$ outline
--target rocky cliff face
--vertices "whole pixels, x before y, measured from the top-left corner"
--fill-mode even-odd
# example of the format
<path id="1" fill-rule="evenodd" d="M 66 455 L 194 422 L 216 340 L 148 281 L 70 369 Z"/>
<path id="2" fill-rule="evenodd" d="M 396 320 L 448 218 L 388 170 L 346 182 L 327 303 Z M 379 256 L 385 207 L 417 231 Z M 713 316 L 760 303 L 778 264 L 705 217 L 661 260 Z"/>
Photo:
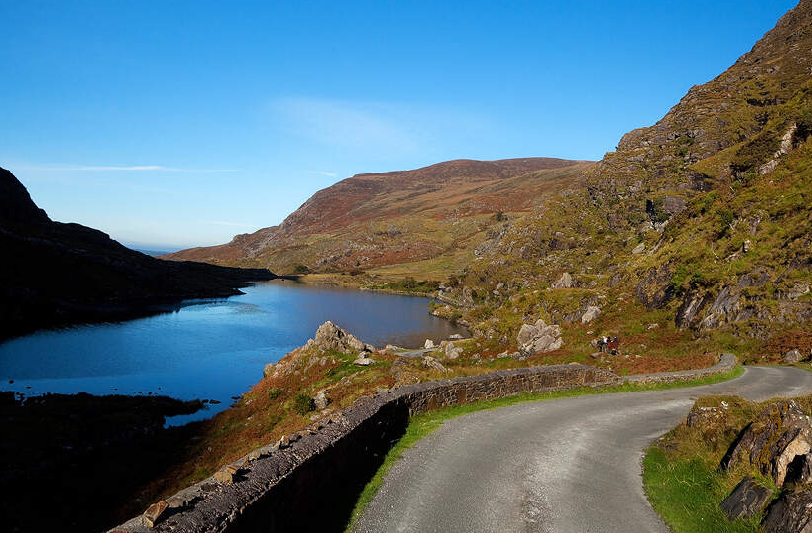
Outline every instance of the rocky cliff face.
<path id="1" fill-rule="evenodd" d="M 205 297 L 223 297 L 239 293 L 237 288 L 253 281 L 273 279 L 274 275 L 266 270 L 249 271 L 188 262 L 180 263 L 162 261 L 128 249 L 101 232 L 81 225 L 54 222 L 33 202 L 24 186 L 8 170 L 0 169 L 0 245 L 4 259 L 0 264 L 0 339 L 20 334 L 37 328 L 87 321 L 119 319 L 155 312 L 156 306 L 178 304 L 182 299 Z"/>
<path id="2" fill-rule="evenodd" d="M 577 180 L 588 165 L 582 162 L 542 158 L 527 158 L 496 161 L 457 160 L 438 164 L 416 170 L 378 174 L 359 174 L 316 193 L 277 227 L 265 228 L 253 234 L 236 236 L 232 242 L 221 246 L 191 249 L 168 255 L 167 259 L 188 259 L 235 266 L 261 266 L 285 273 L 295 273 L 295 267 L 300 265 L 316 272 L 335 272 L 357 270 L 430 259 L 460 251 L 469 252 L 494 223 L 493 215 L 499 212 L 526 211 L 540 195 L 551 193 Z"/>

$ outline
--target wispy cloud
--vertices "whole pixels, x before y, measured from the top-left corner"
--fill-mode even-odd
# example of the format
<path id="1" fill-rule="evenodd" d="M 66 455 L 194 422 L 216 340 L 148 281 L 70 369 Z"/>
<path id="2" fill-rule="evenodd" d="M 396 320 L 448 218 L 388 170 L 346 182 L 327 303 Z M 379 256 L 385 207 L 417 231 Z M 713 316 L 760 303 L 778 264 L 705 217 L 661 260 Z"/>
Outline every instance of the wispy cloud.
<path id="1" fill-rule="evenodd" d="M 129 166 L 107 165 L 74 165 L 52 164 L 41 165 L 19 166 L 15 169 L 23 171 L 80 171 L 93 172 L 97 171 L 116 172 L 149 172 L 153 171 L 166 172 L 209 173 L 224 173 L 239 172 L 235 169 L 189 169 L 169 167 L 161 165 L 137 165 Z"/>
<path id="2" fill-rule="evenodd" d="M 297 97 L 275 99 L 272 105 L 272 109 L 277 118 L 290 133 L 326 146 L 348 149 L 362 148 L 367 150 L 402 153 L 411 153 L 419 149 L 429 123 L 421 119 L 413 108 L 401 104 L 357 101 L 347 101 Z"/>
<path id="3" fill-rule="evenodd" d="M 321 175 L 329 177 L 336 177 L 339 175 L 338 174 L 334 172 L 318 171 L 307 171 L 310 172 L 308 173 Z"/>
<path id="4" fill-rule="evenodd" d="M 466 146 L 469 138 L 476 138 L 493 129 L 490 120 L 480 114 L 450 107 L 407 102 L 386 102 L 362 100 L 339 100 L 302 97 L 297 96 L 274 99 L 270 108 L 275 120 L 289 135 L 296 136 L 325 148 L 359 153 L 365 157 L 373 156 L 385 158 L 431 153 L 439 146 L 459 145 Z"/>

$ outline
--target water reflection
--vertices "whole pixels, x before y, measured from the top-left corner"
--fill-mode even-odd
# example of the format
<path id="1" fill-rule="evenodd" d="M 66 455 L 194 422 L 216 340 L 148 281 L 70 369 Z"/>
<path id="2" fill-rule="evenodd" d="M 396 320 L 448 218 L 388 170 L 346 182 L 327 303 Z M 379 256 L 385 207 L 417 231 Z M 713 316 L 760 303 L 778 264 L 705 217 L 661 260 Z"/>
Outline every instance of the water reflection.
<path id="1" fill-rule="evenodd" d="M 86 326 L 38 333 L 0 344 L 0 390 L 11 390 L 29 395 L 47 392 L 107 394 L 165 394 L 183 399 L 204 398 L 220 401 L 206 411 L 186 418 L 194 419 L 208 416 L 226 407 L 260 378 L 265 364 L 277 360 L 312 336 L 320 323 L 330 319 L 372 345 L 382 346 L 388 343 L 417 348 L 427 337 L 437 341 L 463 330 L 428 314 L 426 299 L 334 288 L 300 285 L 289 282 L 267 282 L 244 289 L 245 294 L 224 300 L 193 302 L 173 312 L 121 323 Z"/>

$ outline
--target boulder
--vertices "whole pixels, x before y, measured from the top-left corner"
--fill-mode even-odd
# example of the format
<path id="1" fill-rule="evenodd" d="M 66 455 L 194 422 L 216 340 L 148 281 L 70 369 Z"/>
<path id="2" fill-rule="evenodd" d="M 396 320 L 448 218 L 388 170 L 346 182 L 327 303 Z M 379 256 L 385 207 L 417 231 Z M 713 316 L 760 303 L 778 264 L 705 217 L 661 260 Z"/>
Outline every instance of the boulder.
<path id="1" fill-rule="evenodd" d="M 538 329 L 534 325 L 524 324 L 521 327 L 517 336 L 517 344 L 521 346 L 529 342 L 538 335 Z"/>
<path id="2" fill-rule="evenodd" d="M 699 407 L 695 405 L 689 412 L 686 422 L 687 427 L 695 428 L 703 432 L 711 430 L 718 426 L 725 418 L 725 412 L 728 408 L 728 404 L 722 400 L 720 407 L 710 406 Z"/>
<path id="3" fill-rule="evenodd" d="M 323 389 L 315 395 L 313 399 L 314 404 L 317 410 L 321 410 L 325 409 L 332 401 L 330 397 L 326 393 Z"/>
<path id="4" fill-rule="evenodd" d="M 789 351 L 784 355 L 783 360 L 784 363 L 791 364 L 797 363 L 803 360 L 804 357 L 801 351 L 797 349 L 794 349 Z"/>
<path id="5" fill-rule="evenodd" d="M 742 460 L 747 460 L 763 474 L 771 476 L 779 488 L 784 483 L 789 465 L 794 461 L 796 456 L 809 453 L 812 446 L 812 425 L 809 418 L 803 412 L 799 404 L 793 400 L 781 400 L 767 406 L 757 419 L 746 428 L 738 440 L 723 458 L 721 466 L 724 470 L 730 470 Z"/>
<path id="6" fill-rule="evenodd" d="M 375 361 L 369 357 L 365 355 L 361 355 L 357 359 L 353 361 L 353 364 L 360 366 L 369 366 L 375 363 Z"/>
<path id="7" fill-rule="evenodd" d="M 760 485 L 751 477 L 747 477 L 742 480 L 724 500 L 720 503 L 719 507 L 725 514 L 729 520 L 733 520 L 741 518 L 748 518 L 761 512 L 769 501 L 773 492 L 769 489 Z"/>
<path id="8" fill-rule="evenodd" d="M 563 344 L 559 325 L 547 325 L 543 320 L 539 320 L 533 325 L 526 324 L 521 327 L 517 340 L 520 354 L 524 356 L 552 351 L 559 349 Z"/>
<path id="9" fill-rule="evenodd" d="M 633 256 L 634 255 L 638 255 L 642 254 L 645 250 L 645 244 L 643 243 L 639 243 L 632 251 Z"/>
<path id="10" fill-rule="evenodd" d="M 366 345 L 354 336 L 338 326 L 329 321 L 327 321 L 318 328 L 312 344 L 324 350 L 333 350 L 344 353 L 358 352 L 370 348 L 375 349 L 370 346 Z"/>
<path id="11" fill-rule="evenodd" d="M 159 521 L 169 507 L 169 505 L 166 501 L 162 500 L 155 503 L 151 504 L 143 514 L 144 521 L 148 527 L 153 528 Z"/>
<path id="12" fill-rule="evenodd" d="M 236 467 L 228 466 L 221 470 L 217 471 L 213 476 L 216 481 L 222 484 L 233 484 L 234 480 L 237 471 Z"/>
<path id="13" fill-rule="evenodd" d="M 601 311 L 597 306 L 588 306 L 583 316 L 582 314 L 581 320 L 583 324 L 589 323 L 600 315 Z"/>
<path id="14" fill-rule="evenodd" d="M 424 349 L 433 349 L 435 346 L 434 341 L 430 339 L 426 339 L 425 343 L 424 344 Z"/>
<path id="15" fill-rule="evenodd" d="M 549 352 L 559 349 L 563 344 L 563 340 L 561 337 L 557 337 L 550 335 L 540 335 L 520 348 L 520 353 L 527 355 Z"/>
<path id="16" fill-rule="evenodd" d="M 449 372 L 449 370 L 445 367 L 438 361 L 434 358 L 430 356 L 426 356 L 422 358 L 421 365 L 425 368 L 436 370 L 443 372 Z"/>
<path id="17" fill-rule="evenodd" d="M 687 201 L 683 198 L 671 196 L 665 196 L 663 199 L 663 210 L 670 215 L 678 214 L 687 208 Z"/>
<path id="18" fill-rule="evenodd" d="M 765 533 L 812 533 L 812 490 L 803 490 L 805 491 L 789 492 L 785 493 L 768 508 L 767 514 L 762 523 L 762 528 Z"/>
<path id="19" fill-rule="evenodd" d="M 463 340 L 464 337 L 462 335 L 458 334 L 453 334 L 448 337 L 449 340 Z"/>
<path id="20" fill-rule="evenodd" d="M 574 282 L 572 276 L 568 272 L 564 272 L 558 280 L 551 285 L 552 288 L 570 288 L 574 286 Z"/>
<path id="21" fill-rule="evenodd" d="M 449 359 L 456 359 L 460 357 L 464 352 L 462 348 L 454 346 L 453 342 L 449 342 L 445 347 L 445 357 Z"/>

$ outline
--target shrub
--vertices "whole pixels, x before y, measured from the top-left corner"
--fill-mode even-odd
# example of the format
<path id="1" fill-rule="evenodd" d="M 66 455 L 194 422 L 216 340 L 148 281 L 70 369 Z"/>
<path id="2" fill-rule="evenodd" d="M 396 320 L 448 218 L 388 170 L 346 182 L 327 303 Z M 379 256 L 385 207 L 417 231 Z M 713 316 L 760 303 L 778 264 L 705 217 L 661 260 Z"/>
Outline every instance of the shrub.
<path id="1" fill-rule="evenodd" d="M 715 202 L 718 196 L 715 191 L 711 191 L 706 194 L 699 202 L 700 213 L 704 214 L 709 211 Z"/>
<path id="2" fill-rule="evenodd" d="M 305 265 L 300 264 L 295 266 L 294 271 L 297 274 L 306 274 L 310 272 L 310 268 Z"/>
<path id="3" fill-rule="evenodd" d="M 303 416 L 312 411 L 315 410 L 315 404 L 312 398 L 308 395 L 304 393 L 299 393 L 294 396 L 293 402 L 293 408 L 296 413 Z"/>
<path id="4" fill-rule="evenodd" d="M 721 208 L 716 210 L 717 226 L 717 238 L 721 238 L 725 236 L 729 233 L 730 227 L 734 219 L 734 213 L 729 209 L 725 208 Z"/>
<path id="5" fill-rule="evenodd" d="M 269 392 L 268 390 L 268 395 L 270 399 L 274 399 L 278 398 L 281 394 L 282 390 L 278 388 L 272 388 Z"/>

